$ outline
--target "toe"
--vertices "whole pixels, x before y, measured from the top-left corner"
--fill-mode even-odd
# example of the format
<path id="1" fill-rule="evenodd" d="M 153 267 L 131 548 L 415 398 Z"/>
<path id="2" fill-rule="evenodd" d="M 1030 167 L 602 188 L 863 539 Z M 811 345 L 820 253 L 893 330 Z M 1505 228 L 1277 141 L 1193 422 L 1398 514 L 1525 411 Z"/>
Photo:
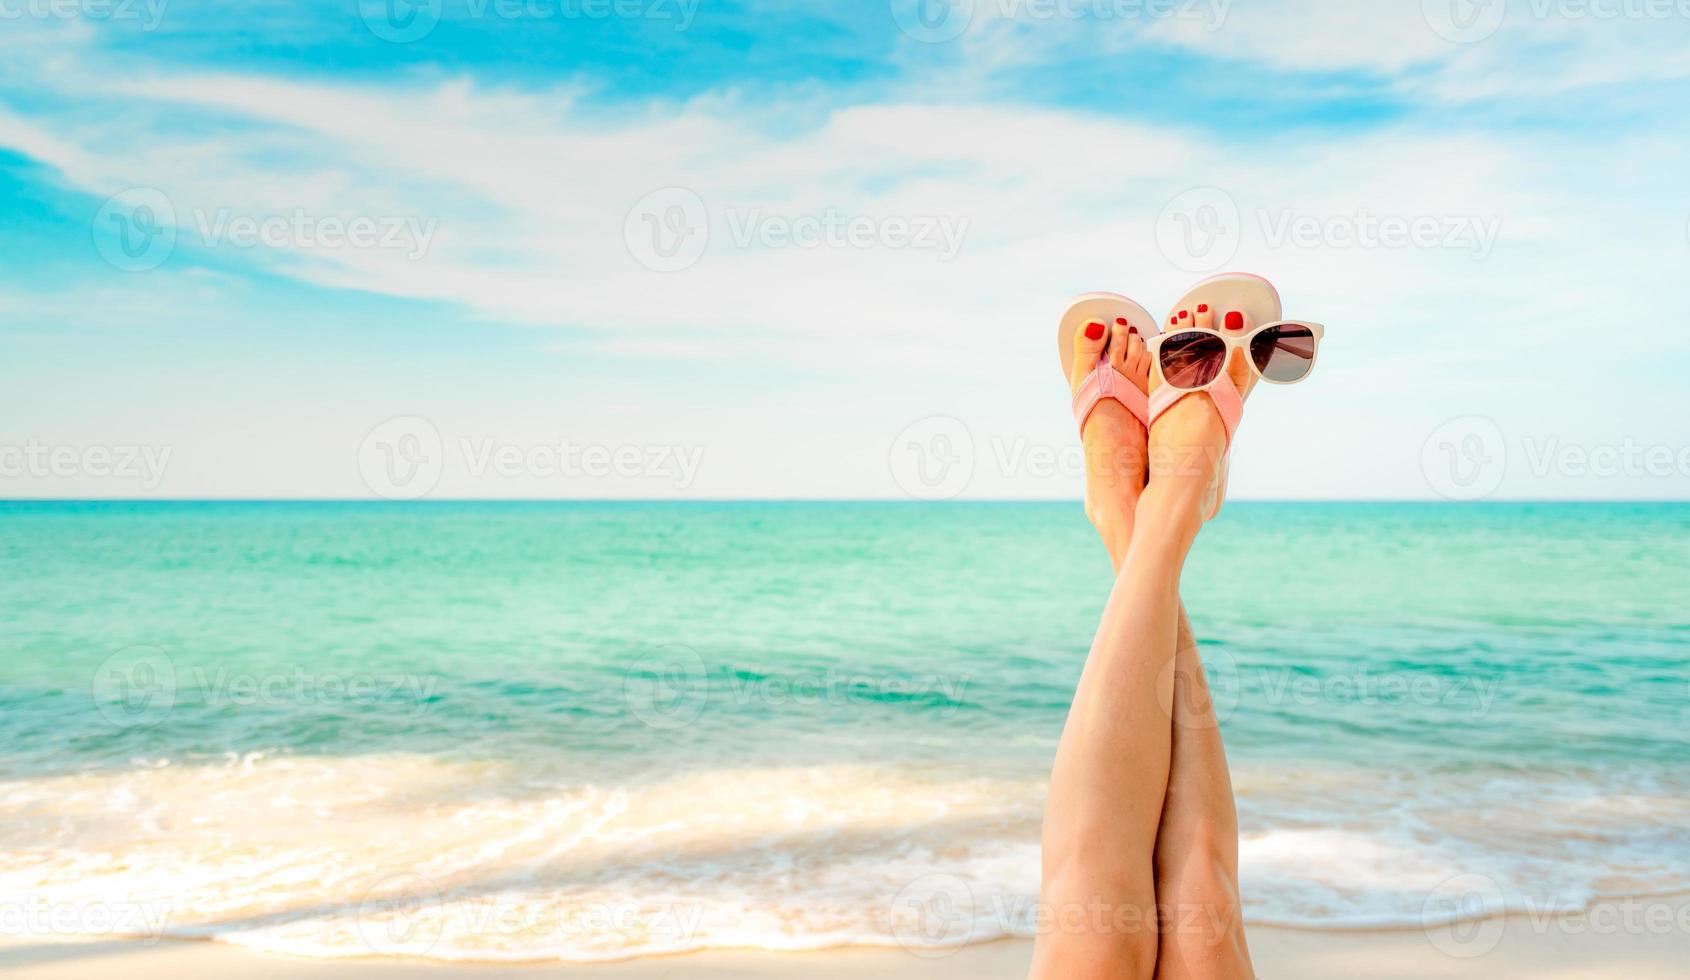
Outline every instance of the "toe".
<path id="1" fill-rule="evenodd" d="M 1107 326 L 1100 320 L 1092 320 L 1080 325 L 1076 330 L 1074 345 L 1075 356 L 1073 362 L 1071 383 L 1076 390 L 1096 367 L 1106 348 L 1109 334 Z"/>
<path id="2" fill-rule="evenodd" d="M 1255 375 L 1248 363 L 1246 352 L 1241 349 L 1233 352 L 1228 364 L 1228 372 L 1229 376 L 1241 394 L 1248 395 L 1256 380 Z M 1244 333 L 1251 325 L 1248 318 L 1242 311 L 1233 310 L 1225 313 L 1223 318 L 1224 332 L 1235 335 Z"/>
<path id="3" fill-rule="evenodd" d="M 1135 333 L 1129 339 L 1127 355 L 1122 373 L 1126 376 L 1142 391 L 1148 393 L 1149 371 L 1149 357 L 1146 345 L 1143 339 Z"/>
<path id="4" fill-rule="evenodd" d="M 1109 359 L 1111 366 L 1120 372 L 1125 373 L 1126 364 L 1130 353 L 1130 341 L 1135 335 L 1127 318 L 1117 318 L 1113 324 L 1109 346 Z"/>
<path id="5" fill-rule="evenodd" d="M 1199 304 L 1194 313 L 1194 325 L 1201 329 L 1213 329 L 1215 325 L 1215 315 L 1213 309 L 1207 304 Z"/>

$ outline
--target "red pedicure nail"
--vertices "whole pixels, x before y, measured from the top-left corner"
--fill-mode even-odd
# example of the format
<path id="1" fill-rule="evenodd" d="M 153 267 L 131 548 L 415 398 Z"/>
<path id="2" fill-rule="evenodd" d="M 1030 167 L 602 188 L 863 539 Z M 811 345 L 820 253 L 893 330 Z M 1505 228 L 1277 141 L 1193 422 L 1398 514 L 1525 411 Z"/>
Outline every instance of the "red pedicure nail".
<path id="1" fill-rule="evenodd" d="M 1241 311 L 1230 311 L 1226 314 L 1225 323 L 1226 330 L 1242 330 L 1244 326 L 1244 319 Z"/>
<path id="2" fill-rule="evenodd" d="M 1093 341 L 1100 340 L 1104 335 L 1106 329 L 1104 324 L 1100 322 L 1095 321 L 1088 323 L 1085 334 L 1088 339 Z"/>
<path id="3" fill-rule="evenodd" d="M 1116 317 L 1115 323 L 1119 326 L 1125 327 L 1130 326 L 1128 319 L 1123 317 Z"/>
<path id="4" fill-rule="evenodd" d="M 1189 311 L 1183 310 L 1179 312 L 1179 319 L 1182 320 L 1188 319 L 1190 315 Z"/>
<path id="5" fill-rule="evenodd" d="M 1209 312 L 1209 308 L 1208 304 L 1199 304 L 1197 308 L 1197 313 L 1205 313 Z"/>

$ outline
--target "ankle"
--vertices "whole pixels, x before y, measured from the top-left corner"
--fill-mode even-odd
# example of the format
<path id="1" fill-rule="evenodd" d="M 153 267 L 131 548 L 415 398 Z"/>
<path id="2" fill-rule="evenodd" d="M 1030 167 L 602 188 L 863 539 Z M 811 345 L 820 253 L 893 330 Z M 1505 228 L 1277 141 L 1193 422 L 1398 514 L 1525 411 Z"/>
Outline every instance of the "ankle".
<path id="1" fill-rule="evenodd" d="M 1132 539 L 1138 495 L 1113 495 L 1101 501 L 1094 500 L 1092 495 L 1088 494 L 1085 507 L 1086 516 L 1098 534 L 1117 570 L 1124 557 Z"/>
<path id="2" fill-rule="evenodd" d="M 1206 485 L 1197 481 L 1181 480 L 1153 481 L 1139 498 L 1133 523 L 1147 539 L 1151 537 L 1181 544 L 1188 549 L 1202 527 L 1208 496 Z"/>

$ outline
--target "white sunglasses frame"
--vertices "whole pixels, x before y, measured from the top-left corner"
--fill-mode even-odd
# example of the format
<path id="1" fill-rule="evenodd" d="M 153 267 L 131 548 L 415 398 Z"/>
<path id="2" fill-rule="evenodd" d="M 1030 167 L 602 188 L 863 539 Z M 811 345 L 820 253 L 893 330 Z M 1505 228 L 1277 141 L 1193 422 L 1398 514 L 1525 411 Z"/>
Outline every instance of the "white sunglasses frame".
<path id="1" fill-rule="evenodd" d="M 1324 325 L 1316 322 L 1297 320 L 1277 320 L 1260 326 L 1246 333 L 1234 333 L 1210 328 L 1178 327 L 1156 334 L 1146 340 L 1147 350 L 1162 377 L 1162 382 L 1177 390 L 1194 392 L 1206 390 L 1228 376 L 1228 369 L 1235 349 L 1243 349 L 1245 360 L 1258 379 L 1266 383 L 1280 385 L 1298 384 L 1307 379 L 1313 372 L 1324 335 Z M 1183 388 L 1171 384 L 1161 366 L 1160 353 L 1163 342 L 1170 338 L 1190 333 L 1198 333 L 1212 335 L 1222 340 L 1227 347 L 1221 368 L 1208 383 L 1194 388 Z M 1313 335 L 1315 346 L 1307 371 L 1292 381 L 1276 381 L 1266 376 L 1256 364 L 1250 349 L 1251 342 L 1265 330 L 1286 326 L 1295 326 L 1308 329 Z"/>

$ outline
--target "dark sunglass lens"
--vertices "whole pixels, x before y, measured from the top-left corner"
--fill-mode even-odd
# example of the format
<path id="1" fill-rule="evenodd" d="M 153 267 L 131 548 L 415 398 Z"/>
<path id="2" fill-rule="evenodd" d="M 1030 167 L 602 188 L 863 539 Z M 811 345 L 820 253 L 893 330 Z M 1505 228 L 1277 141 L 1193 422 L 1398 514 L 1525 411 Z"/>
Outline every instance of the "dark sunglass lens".
<path id="1" fill-rule="evenodd" d="M 1316 349 L 1316 340 L 1311 330 L 1294 324 L 1265 329 L 1251 341 L 1251 354 L 1256 366 L 1267 380 L 1282 383 L 1300 380 L 1311 371 Z"/>
<path id="2" fill-rule="evenodd" d="M 1172 335 L 1161 344 L 1159 361 L 1164 380 L 1175 388 L 1185 390 L 1201 388 L 1214 380 L 1224 364 L 1227 349 L 1224 341 L 1215 335 L 1198 332 L 1186 332 Z"/>

